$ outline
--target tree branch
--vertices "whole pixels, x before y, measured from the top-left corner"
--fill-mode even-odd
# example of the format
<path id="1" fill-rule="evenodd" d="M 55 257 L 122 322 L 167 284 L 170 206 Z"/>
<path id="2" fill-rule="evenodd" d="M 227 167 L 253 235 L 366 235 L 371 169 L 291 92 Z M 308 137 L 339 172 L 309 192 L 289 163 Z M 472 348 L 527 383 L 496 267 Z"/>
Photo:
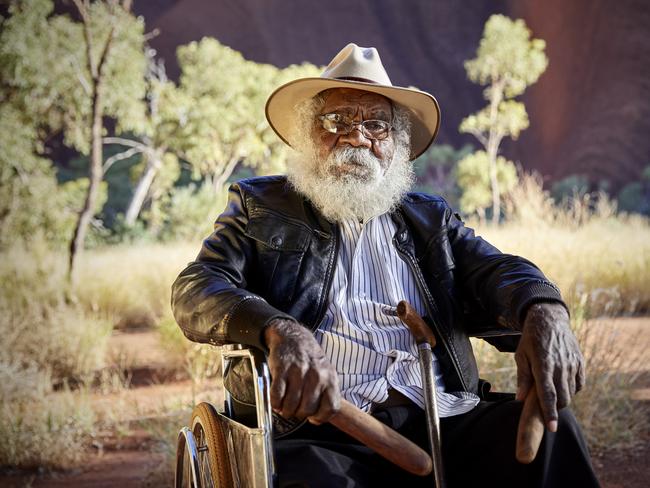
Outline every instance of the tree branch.
<path id="1" fill-rule="evenodd" d="M 477 138 L 477 139 L 486 149 L 488 144 L 488 140 L 484 134 L 480 131 L 476 130 L 470 130 L 469 132 Z"/>
<path id="2" fill-rule="evenodd" d="M 88 16 L 89 1 L 85 0 L 82 4 L 82 0 L 73 0 L 74 5 L 77 7 L 82 20 L 84 36 L 86 47 L 86 51 L 88 67 L 92 78 L 96 79 L 96 68 L 92 54 L 90 28 L 89 29 L 90 20 Z"/>
<path id="3" fill-rule="evenodd" d="M 106 137 L 102 139 L 104 144 L 117 144 L 137 149 L 141 152 L 149 152 L 150 148 L 146 145 L 134 140 L 118 137 Z"/>
<path id="4" fill-rule="evenodd" d="M 134 155 L 143 152 L 137 148 L 132 148 L 127 150 L 109 157 L 105 162 L 103 166 L 103 173 L 106 173 L 112 166 L 112 165 L 121 160 L 129 158 Z"/>
<path id="5" fill-rule="evenodd" d="M 79 81 L 86 95 L 91 96 L 92 90 L 88 82 L 85 77 L 82 69 L 75 55 L 72 55 L 68 57 L 71 59 L 71 63 L 73 70 L 76 74 Z"/>

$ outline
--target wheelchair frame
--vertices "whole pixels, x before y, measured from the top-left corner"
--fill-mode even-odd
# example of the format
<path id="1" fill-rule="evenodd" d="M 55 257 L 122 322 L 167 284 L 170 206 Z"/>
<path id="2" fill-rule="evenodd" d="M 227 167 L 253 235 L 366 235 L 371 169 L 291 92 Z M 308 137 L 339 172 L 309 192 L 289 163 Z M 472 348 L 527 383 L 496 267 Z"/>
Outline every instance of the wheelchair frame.
<path id="1" fill-rule="evenodd" d="M 218 347 L 221 354 L 222 375 L 219 380 L 224 396 L 224 402 L 214 409 L 216 422 L 225 440 L 232 478 L 233 487 L 272 488 L 276 483 L 276 476 L 273 453 L 272 416 L 270 401 L 270 375 L 267 363 L 262 353 L 238 344 L 231 344 Z M 217 474 L 212 472 L 207 458 L 209 449 L 217 448 L 208 442 L 197 442 L 197 432 L 191 427 L 184 426 L 178 434 L 176 461 L 175 486 L 191 488 L 220 487 Z M 249 427 L 234 419 L 231 395 L 224 386 L 224 377 L 230 366 L 230 362 L 236 358 L 247 359 L 250 363 L 254 381 L 255 403 L 257 427 Z M 194 417 L 191 422 L 195 423 Z"/>

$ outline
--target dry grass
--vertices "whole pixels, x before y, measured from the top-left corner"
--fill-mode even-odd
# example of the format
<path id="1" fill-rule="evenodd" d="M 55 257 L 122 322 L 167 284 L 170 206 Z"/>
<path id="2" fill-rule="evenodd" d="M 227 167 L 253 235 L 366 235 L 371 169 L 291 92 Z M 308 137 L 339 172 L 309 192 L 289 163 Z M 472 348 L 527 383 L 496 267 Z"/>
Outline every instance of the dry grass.
<path id="1" fill-rule="evenodd" d="M 66 304 L 63 295 L 63 262 L 43 249 L 34 248 L 29 254 L 23 249 L 11 249 L 0 264 L 0 395 L 2 402 L 0 413 L 0 465 L 31 467 L 39 466 L 66 467 L 78 461 L 93 428 L 93 412 L 82 389 L 72 392 L 66 386 L 68 380 L 83 381 L 104 364 L 104 351 L 111 328 L 109 324 L 85 313 L 79 306 Z M 53 391 L 53 385 L 59 385 L 59 391 Z"/>
<path id="2" fill-rule="evenodd" d="M 199 249 L 199 244 L 146 244 L 131 246 L 118 246 L 85 252 L 79 268 L 79 285 L 75 293 L 80 303 L 85 309 L 106 317 L 118 328 L 141 327 L 155 326 L 162 317 L 170 316 L 170 294 L 171 284 L 179 273 L 189 261 L 193 260 Z"/>
<path id="3" fill-rule="evenodd" d="M 0 394 L 3 400 L 0 409 L 0 466 L 67 468 L 79 462 L 94 430 L 94 415 L 86 394 L 80 391 L 73 392 L 67 389 L 53 393 L 51 379 L 48 373 L 33 365 L 0 362 Z"/>
<path id="4" fill-rule="evenodd" d="M 650 220 L 638 215 L 615 215 L 615 206 L 603 196 L 577 199 L 562 206 L 554 206 L 548 194 L 542 191 L 539 180 L 532 176 L 525 176 L 508 203 L 508 220 L 501 227 L 490 227 L 476 228 L 477 232 L 504 252 L 521 255 L 537 264 L 547 276 L 559 286 L 567 300 L 572 302 L 578 297 L 587 296 L 587 306 L 591 316 L 609 316 L 650 312 Z"/>

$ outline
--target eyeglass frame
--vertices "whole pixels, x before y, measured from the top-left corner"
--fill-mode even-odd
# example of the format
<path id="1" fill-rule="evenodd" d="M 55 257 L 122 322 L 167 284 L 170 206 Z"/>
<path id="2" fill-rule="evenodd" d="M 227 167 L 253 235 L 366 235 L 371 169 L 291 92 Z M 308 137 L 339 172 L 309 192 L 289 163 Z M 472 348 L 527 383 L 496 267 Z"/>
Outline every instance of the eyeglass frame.
<path id="1" fill-rule="evenodd" d="M 370 119 L 357 122 L 342 114 L 334 112 L 322 114 L 317 117 L 321 122 L 321 126 L 325 131 L 338 136 L 347 135 L 351 133 L 356 127 L 360 127 L 361 134 L 368 139 L 375 140 L 385 140 L 394 128 L 390 122 L 378 119 Z M 328 118 L 326 117 L 336 115 L 342 117 L 344 122 L 349 125 L 349 130 L 346 132 L 333 132 L 324 127 L 323 122 Z M 370 134 L 365 126 L 365 124 L 371 122 L 379 123 L 387 125 L 385 132 L 381 137 L 377 137 Z"/>

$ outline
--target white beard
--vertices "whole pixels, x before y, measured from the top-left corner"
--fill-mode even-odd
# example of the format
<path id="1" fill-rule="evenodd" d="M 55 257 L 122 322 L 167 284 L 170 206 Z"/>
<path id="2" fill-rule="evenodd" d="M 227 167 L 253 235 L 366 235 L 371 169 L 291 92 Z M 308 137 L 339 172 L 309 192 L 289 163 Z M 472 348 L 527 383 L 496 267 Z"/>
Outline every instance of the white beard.
<path id="1" fill-rule="evenodd" d="M 381 167 L 380 162 L 369 149 L 347 146 L 334 149 L 325 160 L 320 159 L 313 144 L 305 145 L 301 144 L 302 148 L 289 160 L 287 173 L 289 180 L 299 193 L 304 194 L 329 221 L 339 222 L 346 219 L 356 219 L 365 221 L 375 216 L 394 210 L 402 198 L 410 189 L 414 180 L 412 165 L 408 158 L 409 149 L 407 144 L 397 144 L 392 160 L 385 172 Z M 339 171 L 344 164 L 346 172 Z"/>

